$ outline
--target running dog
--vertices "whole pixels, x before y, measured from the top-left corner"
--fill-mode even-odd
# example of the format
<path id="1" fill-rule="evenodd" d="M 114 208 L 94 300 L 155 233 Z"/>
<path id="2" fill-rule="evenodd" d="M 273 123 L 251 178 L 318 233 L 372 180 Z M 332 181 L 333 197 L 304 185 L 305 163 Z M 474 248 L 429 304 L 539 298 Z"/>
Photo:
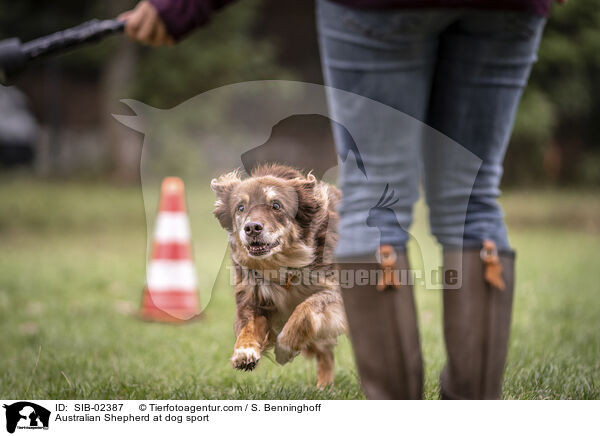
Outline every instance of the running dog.
<path id="1" fill-rule="evenodd" d="M 317 357 L 317 386 L 322 387 L 333 384 L 334 366 L 333 350 L 339 335 L 346 332 L 347 326 L 340 290 L 333 262 L 333 250 L 337 237 L 336 231 L 338 219 L 336 207 L 342 195 L 336 187 L 316 179 L 310 172 L 307 176 L 296 169 L 283 165 L 272 164 L 256 167 L 245 180 L 235 171 L 212 180 L 211 186 L 217 197 L 214 214 L 228 234 L 235 275 L 235 290 L 236 312 L 234 326 L 236 340 L 231 361 L 235 369 L 254 370 L 263 352 L 274 347 L 277 362 L 283 365 L 302 352 L 306 357 Z"/>

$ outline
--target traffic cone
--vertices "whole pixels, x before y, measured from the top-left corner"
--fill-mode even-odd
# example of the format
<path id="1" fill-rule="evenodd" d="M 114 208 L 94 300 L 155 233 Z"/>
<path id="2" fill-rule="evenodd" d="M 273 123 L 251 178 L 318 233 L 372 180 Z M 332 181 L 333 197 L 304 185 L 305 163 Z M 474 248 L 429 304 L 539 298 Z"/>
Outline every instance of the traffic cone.
<path id="1" fill-rule="evenodd" d="M 144 320 L 178 323 L 190 320 L 199 314 L 198 307 L 199 306 L 195 271 L 191 255 L 191 232 L 185 204 L 184 183 L 179 177 L 166 177 L 162 183 L 159 210 L 155 227 L 151 261 L 147 269 L 146 286 L 144 290 L 140 315 Z"/>

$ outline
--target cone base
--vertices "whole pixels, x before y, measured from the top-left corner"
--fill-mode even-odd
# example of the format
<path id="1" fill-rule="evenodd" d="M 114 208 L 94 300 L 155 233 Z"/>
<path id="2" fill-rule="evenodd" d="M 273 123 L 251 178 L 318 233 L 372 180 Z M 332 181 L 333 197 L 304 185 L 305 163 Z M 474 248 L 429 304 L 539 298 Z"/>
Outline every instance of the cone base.
<path id="1" fill-rule="evenodd" d="M 139 315 L 138 313 L 140 319 L 147 322 L 153 322 L 175 324 L 181 324 L 190 323 L 202 319 L 203 317 L 202 313 L 190 315 L 189 313 L 185 314 L 175 315 L 173 316 L 164 312 L 159 310 L 153 311 L 144 310 L 140 310 Z"/>
<path id="2" fill-rule="evenodd" d="M 146 288 L 144 291 L 141 309 L 139 313 L 140 318 L 146 321 L 150 321 L 179 324 L 189 322 L 200 318 L 201 314 L 198 310 L 198 299 L 196 293 L 178 291 L 156 292 L 151 292 Z"/>

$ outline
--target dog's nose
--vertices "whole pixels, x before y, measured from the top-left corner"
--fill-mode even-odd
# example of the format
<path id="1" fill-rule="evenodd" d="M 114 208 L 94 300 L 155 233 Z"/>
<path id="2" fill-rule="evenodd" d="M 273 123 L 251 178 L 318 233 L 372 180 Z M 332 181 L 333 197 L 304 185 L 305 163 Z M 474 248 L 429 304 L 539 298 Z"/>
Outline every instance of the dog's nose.
<path id="1" fill-rule="evenodd" d="M 259 235 L 262 231 L 264 226 L 260 223 L 254 222 L 249 222 L 245 224 L 244 229 L 245 233 L 249 236 L 255 236 Z"/>

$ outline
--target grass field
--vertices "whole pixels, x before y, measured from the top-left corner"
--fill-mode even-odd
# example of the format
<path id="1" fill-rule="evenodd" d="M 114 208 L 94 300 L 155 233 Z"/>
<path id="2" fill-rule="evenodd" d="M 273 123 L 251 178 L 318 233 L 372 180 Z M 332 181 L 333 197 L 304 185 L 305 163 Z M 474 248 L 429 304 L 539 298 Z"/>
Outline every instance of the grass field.
<path id="1" fill-rule="evenodd" d="M 253 373 L 235 373 L 228 361 L 234 339 L 232 325 L 234 306 L 226 270 L 222 270 L 202 321 L 178 327 L 141 322 L 133 315 L 139 305 L 145 272 L 146 231 L 141 189 L 106 185 L 32 181 L 22 178 L 1 178 L 0 199 L 0 327 L 4 335 L 0 344 L 0 398 L 175 399 L 362 399 L 348 339 L 342 338 L 336 352 L 335 387 L 322 391 L 314 389 L 314 364 L 299 358 L 284 368 L 265 357 Z M 553 398 L 600 398 L 600 192 L 564 192 L 538 191 L 507 193 L 503 200 L 514 246 L 518 252 L 517 284 L 513 328 L 504 388 L 504 398 L 538 399 Z M 439 291 L 418 290 L 417 295 L 426 369 L 426 398 L 438 398 L 437 378 L 444 361 Z M 201 248 L 209 256 L 224 235 L 216 235 Z M 208 191 L 197 199 L 210 207 L 212 199 Z M 417 222 L 423 222 L 423 209 L 417 213 Z M 198 273 L 202 276 L 202 263 L 197 261 Z M 202 297 L 206 302 L 207 290 L 202 289 Z"/>

